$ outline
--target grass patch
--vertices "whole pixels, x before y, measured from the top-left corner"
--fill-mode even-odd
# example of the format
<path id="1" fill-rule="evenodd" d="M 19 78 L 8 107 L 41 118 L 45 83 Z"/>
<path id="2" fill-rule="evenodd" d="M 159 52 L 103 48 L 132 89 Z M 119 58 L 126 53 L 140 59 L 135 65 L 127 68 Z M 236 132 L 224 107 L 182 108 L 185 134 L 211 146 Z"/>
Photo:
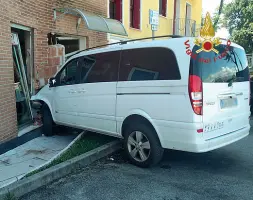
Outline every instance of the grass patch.
<path id="1" fill-rule="evenodd" d="M 3 200 L 17 200 L 17 199 L 14 194 L 10 193 L 8 193 Z"/>
<path id="2" fill-rule="evenodd" d="M 61 156 L 54 160 L 48 165 L 32 172 L 27 174 L 25 177 L 28 177 L 44 170 L 61 163 L 65 161 L 73 158 L 87 152 L 105 144 L 110 142 L 114 140 L 114 138 L 107 136 L 90 132 L 89 132 L 85 134 L 77 141 L 64 153 Z"/>

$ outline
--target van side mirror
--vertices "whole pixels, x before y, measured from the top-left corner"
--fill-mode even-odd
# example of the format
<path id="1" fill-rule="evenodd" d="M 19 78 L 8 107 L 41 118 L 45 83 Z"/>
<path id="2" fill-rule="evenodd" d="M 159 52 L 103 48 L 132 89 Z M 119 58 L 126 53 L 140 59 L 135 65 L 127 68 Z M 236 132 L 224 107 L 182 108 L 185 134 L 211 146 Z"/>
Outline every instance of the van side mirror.
<path id="1" fill-rule="evenodd" d="M 55 87 L 56 85 L 56 79 L 57 78 L 53 77 L 48 80 L 49 86 L 50 87 Z"/>

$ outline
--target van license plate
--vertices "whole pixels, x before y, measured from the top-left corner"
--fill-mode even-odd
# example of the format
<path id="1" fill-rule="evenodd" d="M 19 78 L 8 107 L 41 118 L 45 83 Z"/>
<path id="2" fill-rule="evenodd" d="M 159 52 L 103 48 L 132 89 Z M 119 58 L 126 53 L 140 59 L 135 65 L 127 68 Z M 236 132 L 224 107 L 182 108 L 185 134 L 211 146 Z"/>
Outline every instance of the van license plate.
<path id="1" fill-rule="evenodd" d="M 236 107 L 238 105 L 237 98 L 230 98 L 228 99 L 222 99 L 220 102 L 221 109 L 229 108 L 234 107 Z"/>

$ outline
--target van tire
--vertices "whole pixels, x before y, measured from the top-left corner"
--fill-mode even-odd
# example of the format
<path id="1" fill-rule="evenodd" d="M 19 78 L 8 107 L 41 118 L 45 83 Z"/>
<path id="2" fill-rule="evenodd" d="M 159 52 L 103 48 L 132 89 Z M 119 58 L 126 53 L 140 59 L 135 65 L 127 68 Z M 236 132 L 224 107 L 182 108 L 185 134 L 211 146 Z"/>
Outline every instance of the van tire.
<path id="1" fill-rule="evenodd" d="M 131 163 L 139 167 L 146 168 L 154 166 L 160 162 L 163 156 L 164 149 L 162 148 L 156 132 L 152 126 L 147 123 L 139 122 L 141 123 L 138 123 L 128 124 L 123 134 L 124 134 L 124 142 L 123 140 L 124 146 L 124 150 L 126 155 L 129 159 Z M 137 158 L 134 158 L 130 153 L 131 149 L 138 149 L 142 148 L 143 151 L 142 144 L 137 147 L 133 145 L 130 144 L 129 139 L 131 137 L 136 139 L 135 143 L 137 140 L 136 132 L 138 132 L 138 134 L 142 133 L 143 134 L 142 138 L 144 143 L 143 144 L 147 141 L 149 142 L 150 149 L 149 153 L 147 153 L 148 149 L 145 149 L 145 154 L 147 158 L 146 160 L 142 161 L 141 160 L 141 155 L 140 150 L 137 152 L 136 156 Z M 138 158 L 139 156 L 140 158 L 139 160 Z M 135 145 L 137 145 L 136 142 Z M 133 155 L 133 150 L 132 153 Z"/>
<path id="2" fill-rule="evenodd" d="M 42 133 L 46 136 L 53 136 L 53 131 L 54 123 L 51 112 L 47 105 L 44 105 L 42 109 L 42 124 L 43 122 L 42 129 Z"/>

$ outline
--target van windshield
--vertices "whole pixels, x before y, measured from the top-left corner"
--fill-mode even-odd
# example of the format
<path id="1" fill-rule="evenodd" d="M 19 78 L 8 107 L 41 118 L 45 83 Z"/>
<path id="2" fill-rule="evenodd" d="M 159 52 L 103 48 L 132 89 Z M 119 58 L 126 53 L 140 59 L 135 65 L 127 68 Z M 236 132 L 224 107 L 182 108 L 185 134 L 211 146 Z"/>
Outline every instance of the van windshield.
<path id="1" fill-rule="evenodd" d="M 201 48 L 199 46 L 195 45 L 192 51 L 194 56 L 191 58 L 190 75 L 197 75 L 201 77 L 203 82 L 210 83 L 227 83 L 249 81 L 249 70 L 247 64 L 247 58 L 244 50 L 239 48 L 234 47 L 232 46 L 228 47 L 225 45 L 220 45 L 214 48 L 219 52 L 218 54 L 213 51 L 209 52 L 202 51 L 197 54 L 196 52 Z"/>

